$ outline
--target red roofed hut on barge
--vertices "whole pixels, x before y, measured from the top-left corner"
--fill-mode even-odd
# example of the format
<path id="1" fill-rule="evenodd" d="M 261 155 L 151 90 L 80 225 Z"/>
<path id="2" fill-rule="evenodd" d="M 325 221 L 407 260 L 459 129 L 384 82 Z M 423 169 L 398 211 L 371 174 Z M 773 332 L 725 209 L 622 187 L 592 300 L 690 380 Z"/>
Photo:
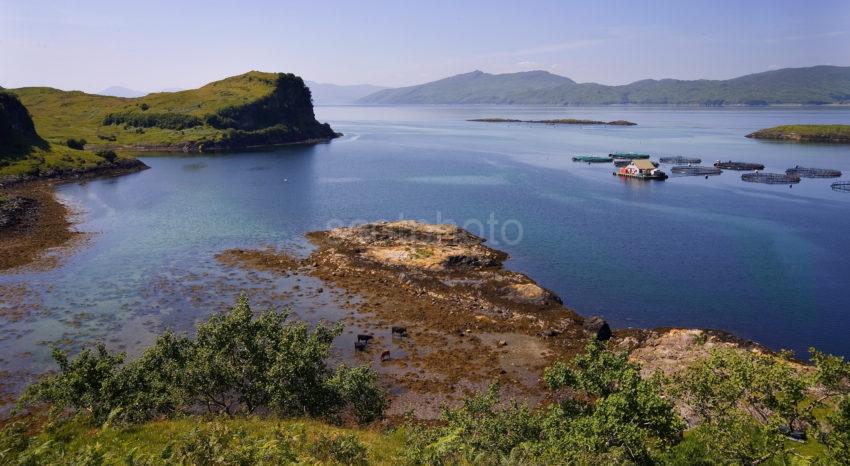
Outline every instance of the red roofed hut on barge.
<path id="1" fill-rule="evenodd" d="M 657 168 L 651 161 L 644 159 L 640 159 L 638 160 L 634 160 L 626 166 L 618 168 L 614 173 L 614 175 L 626 177 L 650 180 L 663 180 L 668 178 L 667 174 L 663 171 Z"/>

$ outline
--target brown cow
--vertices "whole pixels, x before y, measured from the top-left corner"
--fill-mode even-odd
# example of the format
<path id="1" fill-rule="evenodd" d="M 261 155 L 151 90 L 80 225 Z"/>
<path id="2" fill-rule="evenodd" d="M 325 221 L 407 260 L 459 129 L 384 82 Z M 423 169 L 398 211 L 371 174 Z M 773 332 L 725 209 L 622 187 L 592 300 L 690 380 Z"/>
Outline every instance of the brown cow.
<path id="1" fill-rule="evenodd" d="M 389 349 L 385 349 L 381 354 L 380 357 L 380 359 L 383 363 L 383 361 L 387 361 L 391 359 L 390 351 Z"/>

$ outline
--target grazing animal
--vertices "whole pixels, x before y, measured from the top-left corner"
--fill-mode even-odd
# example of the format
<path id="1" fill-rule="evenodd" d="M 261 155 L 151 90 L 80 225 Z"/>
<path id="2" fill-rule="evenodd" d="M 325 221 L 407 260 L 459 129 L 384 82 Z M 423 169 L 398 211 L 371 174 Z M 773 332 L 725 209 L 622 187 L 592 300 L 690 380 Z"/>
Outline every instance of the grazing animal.
<path id="1" fill-rule="evenodd" d="M 400 336 L 405 336 L 406 334 L 406 327 L 400 326 L 392 326 L 391 329 L 392 334 L 396 334 Z"/>
<path id="2" fill-rule="evenodd" d="M 361 341 L 357 340 L 354 345 L 356 350 L 359 351 L 364 351 L 366 348 L 366 342 Z"/>
<path id="3" fill-rule="evenodd" d="M 389 349 L 385 349 L 381 354 L 380 357 L 380 359 L 383 363 L 383 361 L 387 361 L 391 359 L 390 351 Z"/>
<path id="4" fill-rule="evenodd" d="M 362 334 L 358 334 L 357 337 L 357 341 L 361 341 L 369 343 L 367 342 L 375 337 L 372 335 Z"/>

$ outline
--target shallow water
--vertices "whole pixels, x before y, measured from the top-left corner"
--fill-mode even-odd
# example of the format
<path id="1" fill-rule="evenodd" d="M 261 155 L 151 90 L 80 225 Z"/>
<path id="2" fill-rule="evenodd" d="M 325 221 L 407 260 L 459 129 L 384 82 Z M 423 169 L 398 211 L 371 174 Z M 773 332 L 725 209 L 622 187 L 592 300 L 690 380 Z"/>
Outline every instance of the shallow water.
<path id="1" fill-rule="evenodd" d="M 213 256 L 230 247 L 285 246 L 307 252 L 304 232 L 364 221 L 405 218 L 458 223 L 510 253 L 509 267 L 526 273 L 554 291 L 581 314 L 602 314 L 615 326 L 687 326 L 721 328 L 774 347 L 790 348 L 803 355 L 808 345 L 850 357 L 850 268 L 849 263 L 850 195 L 830 190 L 831 180 L 806 179 L 792 187 L 744 183 L 735 171 L 712 177 L 673 177 L 663 182 L 632 182 L 613 177 L 613 166 L 572 163 L 572 155 L 630 151 L 701 157 L 709 165 L 716 159 L 762 162 L 775 173 L 795 165 L 837 168 L 850 175 L 850 147 L 754 141 L 742 136 L 759 128 L 790 123 L 850 122 L 850 109 L 806 108 L 730 109 L 477 107 L 317 107 L 317 116 L 347 136 L 327 144 L 236 154 L 141 156 L 151 169 L 137 174 L 59 187 L 59 198 L 81 211 L 78 229 L 95 234 L 89 244 L 68 257 L 62 266 L 51 271 L 0 276 L 0 286 L 27 285 L 27 299 L 4 302 L 3 307 L 28 307 L 28 316 L 15 322 L 0 320 L 0 370 L 38 371 L 48 367 L 48 343 L 73 348 L 100 338 L 131 353 L 164 327 L 189 330 L 195 321 L 225 307 L 244 288 L 265 305 L 293 304 L 304 318 L 335 317 L 328 303 L 311 304 L 312 295 L 293 291 L 291 280 L 224 268 Z M 594 127 L 475 123 L 464 120 L 479 117 L 626 119 L 639 123 L 634 127 Z"/>

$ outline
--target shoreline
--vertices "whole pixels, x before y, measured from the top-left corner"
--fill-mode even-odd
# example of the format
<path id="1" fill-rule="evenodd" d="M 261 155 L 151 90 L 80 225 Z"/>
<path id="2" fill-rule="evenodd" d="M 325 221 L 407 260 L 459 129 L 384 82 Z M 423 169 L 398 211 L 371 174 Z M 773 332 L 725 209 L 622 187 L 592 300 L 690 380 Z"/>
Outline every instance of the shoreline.
<path id="1" fill-rule="evenodd" d="M 237 146 L 221 146 L 192 143 L 160 145 L 97 145 L 97 149 L 106 149 L 117 150 L 123 152 L 152 152 L 175 153 L 187 153 L 191 152 L 208 153 L 249 151 L 301 145 L 311 145 L 328 143 L 337 138 L 344 136 L 344 133 L 334 133 L 334 136 L 325 138 L 311 138 L 299 141 L 275 143 Z"/>
<path id="2" fill-rule="evenodd" d="M 58 258 L 47 254 L 52 250 L 69 246 L 77 239 L 82 239 L 84 234 L 73 230 L 72 212 L 70 208 L 59 201 L 55 194 L 55 186 L 66 183 L 83 181 L 93 179 L 115 177 L 138 172 L 150 168 L 138 161 L 132 165 L 104 167 L 72 174 L 61 174 L 54 178 L 20 179 L 0 185 L 0 195 L 28 200 L 29 207 L 19 220 L 13 224 L 0 229 L 0 273 L 14 273 L 18 270 L 32 268 L 52 268 L 58 264 Z"/>

